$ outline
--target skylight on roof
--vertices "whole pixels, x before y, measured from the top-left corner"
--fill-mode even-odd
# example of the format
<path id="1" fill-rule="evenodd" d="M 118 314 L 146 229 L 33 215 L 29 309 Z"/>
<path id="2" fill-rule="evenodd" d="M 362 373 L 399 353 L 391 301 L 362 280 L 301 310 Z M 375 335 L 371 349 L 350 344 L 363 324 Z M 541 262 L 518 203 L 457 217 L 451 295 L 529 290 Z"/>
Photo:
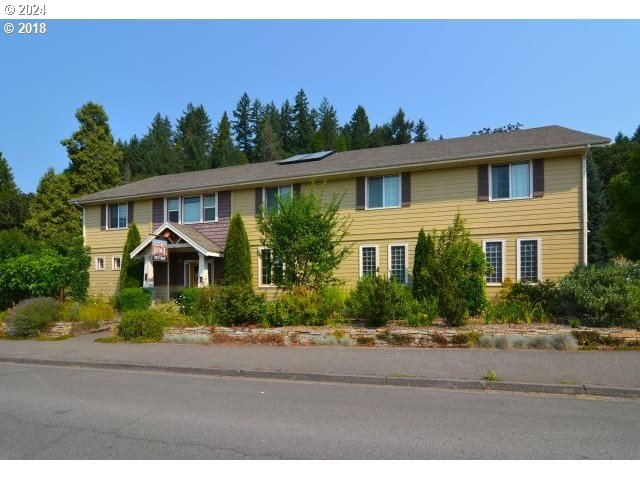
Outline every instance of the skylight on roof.
<path id="1" fill-rule="evenodd" d="M 282 165 L 320 160 L 325 158 L 336 152 L 331 150 L 329 151 L 323 151 L 306 154 L 302 154 L 296 155 L 280 161 L 275 164 Z"/>

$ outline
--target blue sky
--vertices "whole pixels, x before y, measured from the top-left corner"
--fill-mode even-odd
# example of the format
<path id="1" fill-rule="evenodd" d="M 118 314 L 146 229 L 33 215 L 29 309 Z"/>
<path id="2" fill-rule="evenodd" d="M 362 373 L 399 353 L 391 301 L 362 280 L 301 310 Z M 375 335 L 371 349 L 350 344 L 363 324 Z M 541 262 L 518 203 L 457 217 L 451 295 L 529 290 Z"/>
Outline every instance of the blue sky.
<path id="1" fill-rule="evenodd" d="M 527 127 L 556 124 L 612 137 L 620 130 L 630 135 L 640 122 L 640 65 L 637 61 L 640 21 L 49 21 L 46 36 L 0 35 L 0 150 L 8 160 L 23 191 L 34 191 L 47 166 L 64 169 L 69 161 L 59 142 L 76 129 L 75 110 L 89 99 L 105 106 L 115 138 L 128 138 L 133 134 L 143 135 L 156 111 L 176 121 L 188 102 L 203 103 L 215 124 L 224 110 L 231 111 L 244 90 L 253 98 L 280 103 L 303 87 L 315 106 L 326 95 L 337 109 L 341 122 L 346 122 L 358 104 L 364 104 L 372 123 L 386 122 L 401 105 L 410 118 L 424 117 L 433 136 L 460 137 L 482 127 L 521 122 Z"/>

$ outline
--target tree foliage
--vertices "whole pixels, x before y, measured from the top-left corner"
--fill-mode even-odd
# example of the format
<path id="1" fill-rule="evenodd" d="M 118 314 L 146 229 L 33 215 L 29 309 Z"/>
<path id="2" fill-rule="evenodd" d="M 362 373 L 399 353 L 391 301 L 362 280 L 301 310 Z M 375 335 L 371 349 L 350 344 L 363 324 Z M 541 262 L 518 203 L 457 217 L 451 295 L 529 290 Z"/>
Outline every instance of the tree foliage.
<path id="1" fill-rule="evenodd" d="M 425 122 L 423 118 L 420 118 L 416 124 L 414 130 L 414 137 L 413 139 L 415 143 L 424 142 L 430 140 L 429 135 L 429 129 Z"/>
<path id="2" fill-rule="evenodd" d="M 189 103 L 181 118 L 178 119 L 175 139 L 177 151 L 180 158 L 180 162 L 185 171 L 192 171 L 208 169 L 213 141 L 213 133 L 211 129 L 211 121 L 203 105 L 194 106 L 192 103 Z"/>
<path id="3" fill-rule="evenodd" d="M 89 101 L 77 110 L 76 117 L 79 123 L 79 128 L 68 138 L 60 142 L 66 149 L 70 162 L 68 171 L 72 195 L 77 196 L 88 194 L 113 187 L 120 183 L 120 166 L 123 154 L 121 150 L 115 145 L 108 122 L 108 117 L 102 106 Z"/>
<path id="4" fill-rule="evenodd" d="M 0 230 L 19 228 L 23 226 L 28 214 L 29 202 L 32 196 L 23 194 L 17 186 L 15 182 L 13 174 L 7 161 L 0 151 Z"/>
<path id="5" fill-rule="evenodd" d="M 231 219 L 224 252 L 223 284 L 241 286 L 252 287 L 251 257 L 249 241 L 242 217 L 239 213 L 235 213 Z"/>
<path id="6" fill-rule="evenodd" d="M 316 289 L 336 282 L 335 271 L 344 258 L 349 254 L 351 246 L 342 244 L 350 225 L 349 218 L 340 214 L 339 209 L 342 198 L 333 195 L 328 202 L 324 201 L 322 193 L 317 195 L 314 188 L 312 192 L 296 194 L 291 198 L 277 197 L 278 208 L 268 211 L 263 209 L 258 218 L 258 228 L 262 236 L 262 244 L 271 250 L 274 257 L 284 263 L 284 275 L 274 275 L 276 285 L 281 288 L 290 289 L 295 286 L 299 286 Z"/>
<path id="7" fill-rule="evenodd" d="M 424 227 L 420 229 L 415 249 L 413 273 L 413 295 L 415 299 L 420 301 L 435 297 L 436 293 L 435 285 L 432 278 L 432 266 L 435 254 L 435 246 L 431 234 L 425 234 Z"/>
<path id="8" fill-rule="evenodd" d="M 371 146 L 371 127 L 365 108 L 361 105 L 359 105 L 354 112 L 350 120 L 344 128 L 347 146 L 347 149 L 351 150 L 355 150 L 367 148 Z"/>
<path id="9" fill-rule="evenodd" d="M 603 233 L 612 250 L 628 259 L 636 261 L 640 260 L 640 152 L 636 152 L 629 160 L 626 172 L 615 175 L 611 180 L 607 188 L 607 193 L 611 207 L 604 224 Z"/>
<path id="10" fill-rule="evenodd" d="M 506 132 L 516 131 L 522 129 L 523 125 L 519 121 L 515 124 L 511 124 L 511 123 L 501 126 L 493 128 L 489 127 L 485 127 L 477 131 L 472 132 L 472 136 L 492 134 Z"/>
<path id="11" fill-rule="evenodd" d="M 388 126 L 392 145 L 397 145 L 410 143 L 412 139 L 412 133 L 414 126 L 414 122 L 407 119 L 403 109 L 401 107 L 393 116 Z"/>
<path id="12" fill-rule="evenodd" d="M 119 281 L 119 289 L 132 288 L 141 287 L 144 273 L 144 260 L 141 258 L 130 258 L 130 254 L 141 244 L 141 237 L 138 228 L 134 222 L 129 227 L 121 258 L 121 267 Z"/>

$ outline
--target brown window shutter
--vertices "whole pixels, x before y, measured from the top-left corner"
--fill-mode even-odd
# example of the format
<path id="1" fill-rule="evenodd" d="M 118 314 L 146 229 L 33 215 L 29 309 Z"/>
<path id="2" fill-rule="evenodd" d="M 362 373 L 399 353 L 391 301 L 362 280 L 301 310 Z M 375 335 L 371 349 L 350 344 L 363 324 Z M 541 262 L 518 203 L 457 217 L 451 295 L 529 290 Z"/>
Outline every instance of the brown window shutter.
<path id="1" fill-rule="evenodd" d="M 301 186 L 303 186 L 299 183 L 295 183 L 297 184 L 293 184 L 293 191 L 295 195 L 300 195 L 301 193 Z"/>
<path id="2" fill-rule="evenodd" d="M 533 197 L 543 197 L 544 193 L 544 159 L 533 159 Z"/>
<path id="3" fill-rule="evenodd" d="M 255 189 L 255 213 L 257 216 L 260 212 L 262 206 L 263 200 L 263 187 L 259 187 Z"/>
<path id="4" fill-rule="evenodd" d="M 365 210 L 365 177 L 356 177 L 356 210 Z"/>
<path id="5" fill-rule="evenodd" d="M 161 224 L 165 221 L 164 216 L 165 216 L 164 199 L 162 198 L 154 198 L 152 206 L 152 222 L 155 224 Z"/>
<path id="6" fill-rule="evenodd" d="M 101 230 L 106 230 L 107 209 L 107 205 L 103 204 L 100 207 L 100 226 Z"/>
<path id="7" fill-rule="evenodd" d="M 133 201 L 129 202 L 128 202 L 127 206 L 128 208 L 127 225 L 129 226 L 133 223 L 134 219 L 134 202 Z"/>
<path id="8" fill-rule="evenodd" d="M 487 163 L 482 165 L 478 165 L 477 170 L 477 186 L 478 190 L 477 197 L 478 201 L 489 201 L 489 188 L 488 167 Z"/>
<path id="9" fill-rule="evenodd" d="M 409 207 L 411 204 L 411 176 L 410 172 L 405 172 L 401 174 L 402 184 L 401 189 L 402 187 L 402 207 Z"/>

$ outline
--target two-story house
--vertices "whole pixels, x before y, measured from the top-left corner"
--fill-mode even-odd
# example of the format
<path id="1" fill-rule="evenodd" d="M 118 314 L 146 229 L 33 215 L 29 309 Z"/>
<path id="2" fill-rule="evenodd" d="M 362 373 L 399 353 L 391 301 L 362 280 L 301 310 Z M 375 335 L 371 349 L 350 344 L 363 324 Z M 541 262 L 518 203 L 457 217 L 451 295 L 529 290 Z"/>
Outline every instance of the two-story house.
<path id="1" fill-rule="evenodd" d="M 474 240 L 481 244 L 493 269 L 487 280 L 489 295 L 497 293 L 504 279 L 533 281 L 563 277 L 577 264 L 587 262 L 587 224 L 586 157 L 589 147 L 609 143 L 607 138 L 554 126 L 517 131 L 344 152 L 324 152 L 296 156 L 285 160 L 151 177 L 72 200 L 83 209 L 83 230 L 86 244 L 91 248 L 90 294 L 114 295 L 117 291 L 122 252 L 129 224 L 135 221 L 144 240 L 131 255 L 145 257 L 144 286 L 154 288 L 158 300 L 167 299 L 184 287 L 201 286 L 220 281 L 227 232 L 231 215 L 237 211 L 242 215 L 251 245 L 254 286 L 257 291 L 273 292 L 273 277 L 281 267 L 263 247 L 255 220 L 261 208 L 274 208 L 276 195 L 289 195 L 311 188 L 312 183 L 324 184 L 324 195 L 343 195 L 341 212 L 353 220 L 346 241 L 352 245 L 351 253 L 336 273 L 350 287 L 362 276 L 376 271 L 409 284 L 417 235 L 422 226 L 427 230 L 449 226 L 459 210 Z M 168 255 L 155 260 L 152 250 L 154 238 L 166 241 Z"/>

